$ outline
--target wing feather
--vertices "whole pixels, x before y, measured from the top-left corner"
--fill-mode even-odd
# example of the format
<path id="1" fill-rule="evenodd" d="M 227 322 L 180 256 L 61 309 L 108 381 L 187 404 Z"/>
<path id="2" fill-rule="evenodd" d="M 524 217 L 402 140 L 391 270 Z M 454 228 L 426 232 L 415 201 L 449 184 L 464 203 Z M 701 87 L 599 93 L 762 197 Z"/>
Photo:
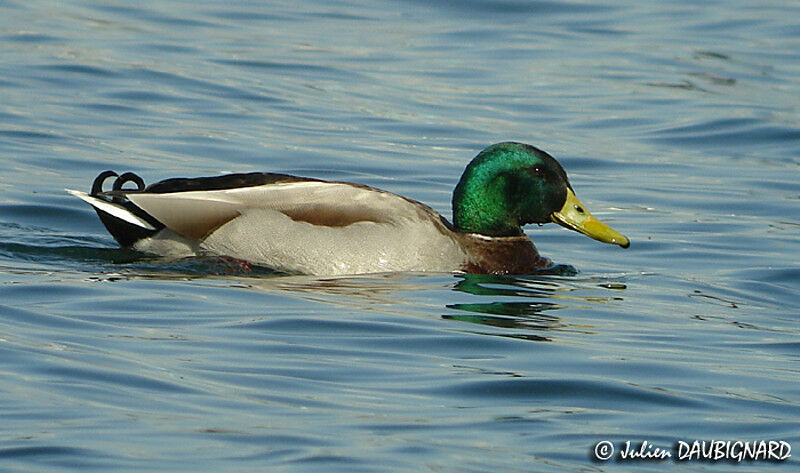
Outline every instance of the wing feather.
<path id="1" fill-rule="evenodd" d="M 387 192 L 366 186 L 347 183 L 310 180 L 300 180 L 293 182 L 284 182 L 239 188 L 161 193 L 135 192 L 126 193 L 126 197 L 137 206 L 178 234 L 199 240 L 247 210 L 262 209 L 278 211 L 293 220 L 331 227 L 344 226 L 357 222 L 391 223 L 401 219 L 441 221 L 441 217 L 434 211 L 421 203 Z"/>

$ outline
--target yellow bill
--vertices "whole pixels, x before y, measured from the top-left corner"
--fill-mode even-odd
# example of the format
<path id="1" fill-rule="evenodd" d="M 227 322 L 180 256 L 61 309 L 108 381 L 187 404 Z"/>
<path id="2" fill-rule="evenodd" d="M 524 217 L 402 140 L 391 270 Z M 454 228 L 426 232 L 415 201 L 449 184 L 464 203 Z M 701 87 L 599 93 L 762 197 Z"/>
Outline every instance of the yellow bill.
<path id="1" fill-rule="evenodd" d="M 567 228 L 574 230 L 599 241 L 612 244 L 616 244 L 627 249 L 630 245 L 629 239 L 598 220 L 586 210 L 577 198 L 572 190 L 568 188 L 566 201 L 562 209 L 552 214 L 551 217 L 553 221 Z"/>

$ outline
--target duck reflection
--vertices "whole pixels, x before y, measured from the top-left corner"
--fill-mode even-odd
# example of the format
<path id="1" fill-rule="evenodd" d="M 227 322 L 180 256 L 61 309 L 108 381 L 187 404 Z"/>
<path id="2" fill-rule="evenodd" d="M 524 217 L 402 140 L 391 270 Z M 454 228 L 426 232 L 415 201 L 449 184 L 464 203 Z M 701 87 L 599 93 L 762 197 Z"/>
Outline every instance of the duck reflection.
<path id="1" fill-rule="evenodd" d="M 303 275 L 279 276 L 256 279 L 241 279 L 245 286 L 258 291 L 292 296 L 309 301 L 362 310 L 401 314 L 412 314 L 418 311 L 428 309 L 413 295 L 441 289 L 436 283 L 442 275 L 426 273 L 383 273 L 381 274 L 359 275 L 344 277 L 327 277 L 323 278 Z"/>
<path id="2" fill-rule="evenodd" d="M 540 332 L 569 332 L 594 333 L 591 326 L 571 323 L 553 313 L 555 310 L 588 308 L 592 303 L 603 303 L 622 300 L 619 296 L 604 297 L 592 294 L 598 288 L 619 290 L 627 288 L 623 283 L 611 283 L 607 280 L 539 275 L 523 276 L 463 275 L 461 280 L 454 286 L 454 290 L 484 297 L 512 297 L 516 300 L 448 304 L 446 307 L 457 312 L 444 314 L 442 318 L 506 329 L 513 329 L 513 332 L 493 333 L 497 335 L 539 341 L 551 341 L 551 336 Z"/>
<path id="3" fill-rule="evenodd" d="M 552 341 L 556 333 L 594 333 L 594 326 L 586 323 L 583 317 L 575 317 L 576 311 L 597 309 L 599 304 L 603 305 L 622 300 L 621 291 L 627 289 L 622 277 L 579 277 L 571 266 L 553 266 L 548 273 L 520 276 L 438 273 L 390 273 L 324 278 L 300 275 L 258 274 L 252 267 L 237 276 L 228 275 L 220 280 L 231 287 L 286 296 L 320 304 L 355 310 L 419 317 L 440 317 L 445 320 L 486 327 L 479 333 L 536 341 Z M 219 284 L 218 276 L 191 277 L 196 271 L 178 271 L 201 284 Z"/>
<path id="4" fill-rule="evenodd" d="M 224 278 L 238 288 L 282 295 L 341 308 L 418 317 L 440 317 L 445 320 L 486 327 L 479 333 L 536 341 L 552 341 L 557 333 L 594 334 L 594 327 L 583 319 L 564 315 L 575 311 L 596 309 L 598 305 L 622 300 L 621 291 L 627 288 L 617 277 L 577 277 L 572 267 L 559 267 L 555 273 L 520 276 L 432 273 L 394 273 L 363 275 L 344 277 L 326 277 L 277 275 L 257 277 Z"/>

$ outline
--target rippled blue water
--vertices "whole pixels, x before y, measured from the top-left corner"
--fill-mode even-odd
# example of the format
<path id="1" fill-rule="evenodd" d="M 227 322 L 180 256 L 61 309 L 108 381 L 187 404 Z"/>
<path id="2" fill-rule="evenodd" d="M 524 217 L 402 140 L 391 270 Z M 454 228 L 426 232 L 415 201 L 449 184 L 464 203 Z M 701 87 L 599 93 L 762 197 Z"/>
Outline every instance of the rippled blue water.
<path id="1" fill-rule="evenodd" d="M 9 1 L 0 6 L 0 471 L 436 471 L 796 471 L 800 454 L 800 211 L 800 7 L 790 2 L 486 1 L 209 2 Z M 118 249 L 89 208 L 62 189 L 86 189 L 101 169 L 133 170 L 150 182 L 165 178 L 260 170 L 357 181 L 421 199 L 449 217 L 450 192 L 467 161 L 489 143 L 511 139 L 536 144 L 561 159 L 580 198 L 599 216 L 633 239 L 630 250 L 609 247 L 551 225 L 528 231 L 543 254 L 580 270 L 576 276 L 500 277 L 402 274 L 327 279 L 250 273 L 214 260 L 166 261 Z M 593 462 L 589 452 L 600 440 L 649 442 L 664 448 L 693 439 L 785 440 L 797 450 L 786 463 Z"/>

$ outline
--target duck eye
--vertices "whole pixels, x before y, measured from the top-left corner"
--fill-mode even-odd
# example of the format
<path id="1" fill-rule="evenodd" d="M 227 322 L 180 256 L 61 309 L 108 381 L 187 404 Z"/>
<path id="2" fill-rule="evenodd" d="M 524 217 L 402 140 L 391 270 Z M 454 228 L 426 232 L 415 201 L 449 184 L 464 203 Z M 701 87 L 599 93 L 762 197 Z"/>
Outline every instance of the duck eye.
<path id="1" fill-rule="evenodd" d="M 535 167 L 528 168 L 528 171 L 531 175 L 539 177 L 543 175 L 543 170 L 539 166 L 535 166 Z"/>

